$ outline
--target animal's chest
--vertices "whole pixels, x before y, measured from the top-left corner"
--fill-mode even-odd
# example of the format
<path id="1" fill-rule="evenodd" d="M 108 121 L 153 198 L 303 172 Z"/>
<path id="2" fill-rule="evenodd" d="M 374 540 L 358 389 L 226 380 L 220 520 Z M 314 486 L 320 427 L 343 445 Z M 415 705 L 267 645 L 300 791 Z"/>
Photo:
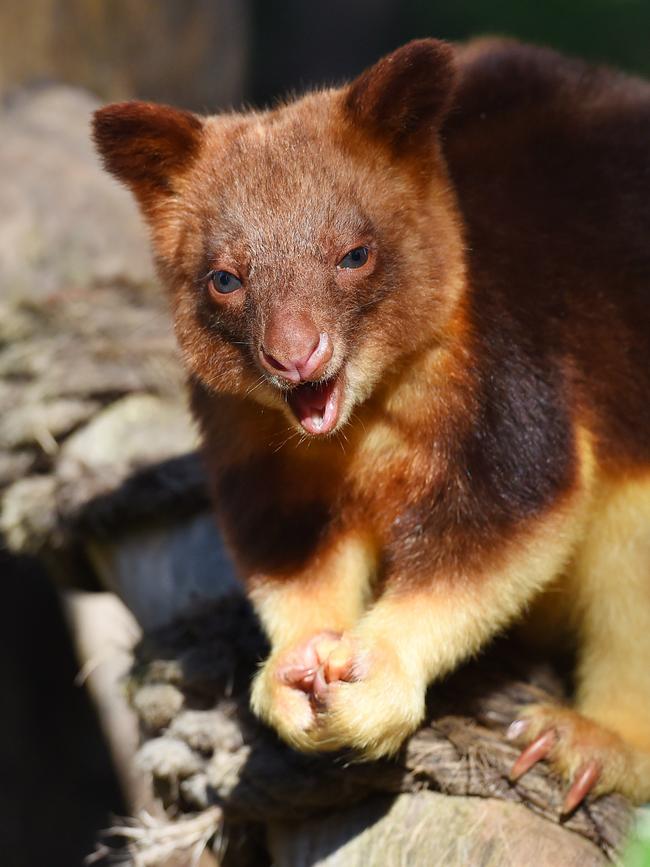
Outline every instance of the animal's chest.
<path id="1" fill-rule="evenodd" d="M 351 530 L 369 533 L 383 552 L 404 541 L 416 544 L 429 512 L 432 494 L 441 473 L 434 445 L 412 441 L 395 427 L 383 423 L 364 427 L 349 443 L 329 442 L 315 448 L 274 453 L 232 468 L 222 474 L 218 490 L 221 518 L 231 544 L 240 557 L 254 571 L 302 568 L 341 533 Z"/>
<path id="2" fill-rule="evenodd" d="M 444 482 L 444 470 L 433 440 L 410 435 L 398 427 L 382 422 L 368 428 L 360 439 L 353 458 L 348 467 L 343 492 L 343 502 L 349 500 L 351 508 L 358 512 L 359 521 L 366 520 L 386 544 L 395 534 L 400 535 L 416 513 L 427 509 L 437 487 Z"/>

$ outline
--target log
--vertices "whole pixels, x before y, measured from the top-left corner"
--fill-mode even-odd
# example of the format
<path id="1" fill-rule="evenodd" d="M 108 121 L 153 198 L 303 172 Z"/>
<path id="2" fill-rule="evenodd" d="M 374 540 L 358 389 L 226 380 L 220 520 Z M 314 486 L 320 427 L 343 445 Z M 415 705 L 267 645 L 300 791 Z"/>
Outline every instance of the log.
<path id="1" fill-rule="evenodd" d="M 565 830 L 543 820 L 521 806 L 491 799 L 451 798 L 436 792 L 426 790 L 392 798 L 377 797 L 344 811 L 338 811 L 322 819 L 273 823 L 269 830 L 269 847 L 275 867 L 312 867 L 315 863 L 327 867 L 382 867 L 405 864 L 409 867 L 431 867 L 447 865 L 480 865 L 484 867 L 518 867 L 532 863 L 538 867 L 594 867 L 608 862 L 588 841 L 577 838 L 567 847 Z"/>

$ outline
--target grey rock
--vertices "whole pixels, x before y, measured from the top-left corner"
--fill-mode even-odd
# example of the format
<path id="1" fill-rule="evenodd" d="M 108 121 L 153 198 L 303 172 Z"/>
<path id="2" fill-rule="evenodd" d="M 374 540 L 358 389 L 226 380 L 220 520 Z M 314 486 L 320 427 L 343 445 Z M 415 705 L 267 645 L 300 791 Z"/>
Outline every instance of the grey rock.
<path id="1" fill-rule="evenodd" d="M 0 106 L 0 381 L 0 538 L 11 550 L 41 554 L 51 571 L 69 584 L 86 585 L 93 572 L 124 597 L 144 624 L 156 625 L 233 587 L 232 569 L 207 509 L 205 486 L 201 464 L 189 457 L 197 448 L 197 436 L 186 407 L 184 379 L 167 310 L 167 298 L 153 275 L 144 225 L 130 194 L 104 173 L 91 145 L 89 123 L 98 100 L 76 88 L 56 86 L 13 92 Z M 205 14 L 215 24 L 213 8 Z"/>
<path id="2" fill-rule="evenodd" d="M 197 435 L 188 413 L 182 411 L 182 407 L 153 395 L 143 394 L 133 394 L 119 400 L 96 415 L 88 425 L 68 438 L 62 447 L 59 465 L 59 476 L 64 479 L 101 471 L 109 465 L 112 469 L 112 475 L 117 480 L 125 477 L 136 468 L 195 450 L 198 444 Z"/>
<path id="3" fill-rule="evenodd" d="M 40 403 L 34 403 L 20 406 L 0 418 L 0 446 L 12 448 L 29 445 L 38 445 L 43 451 L 52 453 L 58 450 L 58 440 L 89 419 L 99 410 L 100 404 L 96 401 L 73 399 L 61 399 Z"/>
<path id="4" fill-rule="evenodd" d="M 93 149 L 89 133 L 90 116 L 99 103 L 86 92 L 70 87 L 59 86 L 18 93 L 0 109 L 0 179 L 0 290 L 4 296 L 26 298 L 39 302 L 59 291 L 117 280 L 128 280 L 137 284 L 154 279 L 144 226 L 130 195 L 102 170 Z"/>

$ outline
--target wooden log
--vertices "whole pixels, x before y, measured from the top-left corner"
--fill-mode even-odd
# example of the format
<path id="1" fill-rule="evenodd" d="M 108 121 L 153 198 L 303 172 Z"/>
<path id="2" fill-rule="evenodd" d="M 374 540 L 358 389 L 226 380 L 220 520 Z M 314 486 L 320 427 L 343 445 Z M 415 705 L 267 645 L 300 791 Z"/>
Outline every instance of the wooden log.
<path id="1" fill-rule="evenodd" d="M 355 807 L 299 822 L 276 822 L 270 824 L 268 834 L 269 848 L 275 867 L 388 867 L 400 865 L 411 867 L 475 867 L 520 867 L 525 864 L 540 867 L 605 867 L 610 861 L 601 850 L 591 842 L 576 836 L 567 844 L 567 833 L 562 827 L 544 820 L 522 806 L 497 800 L 446 796 L 432 791 L 421 791 L 398 796 L 394 799 L 383 796 L 372 798 Z"/>

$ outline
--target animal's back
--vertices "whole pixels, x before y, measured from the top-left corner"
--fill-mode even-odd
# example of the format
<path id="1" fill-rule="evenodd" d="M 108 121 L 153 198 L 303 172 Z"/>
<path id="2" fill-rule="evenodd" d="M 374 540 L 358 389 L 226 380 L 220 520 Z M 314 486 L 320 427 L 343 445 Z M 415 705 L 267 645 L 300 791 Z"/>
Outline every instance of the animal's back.
<path id="1" fill-rule="evenodd" d="M 650 87 L 649 83 L 569 59 L 552 51 L 511 42 L 486 40 L 470 44 L 460 53 L 462 74 L 458 97 L 442 135 L 466 228 L 474 315 L 499 364 L 499 346 L 516 347 L 522 364 L 540 369 L 559 368 L 571 393 L 566 400 L 579 409 L 577 421 L 591 430 L 603 463 L 618 467 L 650 463 Z"/>

